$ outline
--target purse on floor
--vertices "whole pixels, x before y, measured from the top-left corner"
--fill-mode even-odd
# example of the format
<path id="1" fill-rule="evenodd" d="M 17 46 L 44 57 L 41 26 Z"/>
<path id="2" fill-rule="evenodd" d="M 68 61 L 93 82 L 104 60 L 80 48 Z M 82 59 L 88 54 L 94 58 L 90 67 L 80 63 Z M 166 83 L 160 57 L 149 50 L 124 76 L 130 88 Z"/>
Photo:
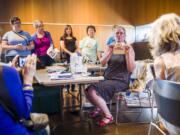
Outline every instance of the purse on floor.
<path id="1" fill-rule="evenodd" d="M 21 123 L 28 129 L 32 131 L 36 131 L 39 130 L 44 129 L 48 126 L 49 122 L 49 118 L 48 118 L 47 114 L 39 113 L 32 113 L 30 114 L 30 118 L 29 120 L 23 119 L 20 120 L 20 124 Z"/>

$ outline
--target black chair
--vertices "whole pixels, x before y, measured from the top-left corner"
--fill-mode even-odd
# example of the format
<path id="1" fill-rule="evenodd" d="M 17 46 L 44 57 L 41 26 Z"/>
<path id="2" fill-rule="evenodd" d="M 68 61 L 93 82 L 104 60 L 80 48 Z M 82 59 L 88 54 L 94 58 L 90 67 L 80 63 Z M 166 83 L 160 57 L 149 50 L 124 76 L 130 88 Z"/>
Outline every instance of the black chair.
<path id="1" fill-rule="evenodd" d="M 180 127 L 180 108 L 180 83 L 173 82 L 171 81 L 155 79 L 154 82 L 153 89 L 156 102 L 157 106 L 158 112 L 163 119 L 175 126 Z M 165 135 L 165 133 L 158 127 L 156 123 L 152 122 L 150 124 L 148 135 L 152 134 L 151 133 L 151 130 L 152 126 L 156 127 L 161 133 Z"/>

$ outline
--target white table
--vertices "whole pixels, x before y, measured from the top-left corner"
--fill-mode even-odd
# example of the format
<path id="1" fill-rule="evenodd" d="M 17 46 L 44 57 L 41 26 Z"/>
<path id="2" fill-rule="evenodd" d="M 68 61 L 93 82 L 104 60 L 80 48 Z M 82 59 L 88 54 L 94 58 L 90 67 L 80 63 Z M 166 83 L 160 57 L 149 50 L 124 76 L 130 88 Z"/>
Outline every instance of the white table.
<path id="1" fill-rule="evenodd" d="M 36 75 L 35 73 L 35 78 L 38 83 L 43 85 L 46 86 L 58 86 L 72 84 L 86 84 L 97 83 L 102 80 L 104 80 L 104 77 L 102 76 L 79 76 L 72 79 L 64 80 L 51 80 L 50 77 L 49 77 L 46 69 L 41 69 L 43 70 L 37 70 Z"/>
<path id="2" fill-rule="evenodd" d="M 49 76 L 48 75 L 47 69 L 40 69 L 42 70 L 37 70 L 36 75 L 35 73 L 35 78 L 37 82 L 38 83 L 45 86 L 60 86 L 60 87 L 65 85 L 74 84 L 78 84 L 79 86 L 79 91 L 80 105 L 80 109 L 82 109 L 82 86 L 84 86 L 86 84 L 97 83 L 102 80 L 104 80 L 104 77 L 102 76 L 92 77 L 94 76 L 84 76 L 76 77 L 72 79 L 66 80 L 51 80 Z M 64 106 L 63 108 L 63 92 L 64 91 L 60 90 L 60 94 L 61 104 L 60 106 L 63 111 Z M 62 117 L 63 117 L 63 112 L 61 113 Z"/>
<path id="3" fill-rule="evenodd" d="M 87 68 L 88 72 L 94 71 L 97 72 L 103 72 L 107 67 L 108 66 L 103 66 L 100 64 L 92 64 L 88 63 L 90 64 L 86 63 L 88 64 L 84 64 Z M 57 66 L 61 67 L 65 67 L 70 66 L 68 64 L 56 63 L 52 65 L 54 66 L 58 67 Z"/>

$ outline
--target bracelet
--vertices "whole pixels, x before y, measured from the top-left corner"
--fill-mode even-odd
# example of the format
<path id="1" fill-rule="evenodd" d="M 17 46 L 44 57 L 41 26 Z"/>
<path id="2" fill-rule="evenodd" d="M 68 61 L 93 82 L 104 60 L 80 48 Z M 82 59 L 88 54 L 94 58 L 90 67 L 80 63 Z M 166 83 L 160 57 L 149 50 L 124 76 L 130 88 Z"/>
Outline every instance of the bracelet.
<path id="1" fill-rule="evenodd" d="M 23 90 L 33 90 L 33 89 L 32 85 L 31 87 L 29 86 L 25 86 L 27 87 L 23 87 Z"/>
<path id="2" fill-rule="evenodd" d="M 24 84 L 23 87 L 29 86 L 32 87 L 32 85 L 30 84 Z"/>

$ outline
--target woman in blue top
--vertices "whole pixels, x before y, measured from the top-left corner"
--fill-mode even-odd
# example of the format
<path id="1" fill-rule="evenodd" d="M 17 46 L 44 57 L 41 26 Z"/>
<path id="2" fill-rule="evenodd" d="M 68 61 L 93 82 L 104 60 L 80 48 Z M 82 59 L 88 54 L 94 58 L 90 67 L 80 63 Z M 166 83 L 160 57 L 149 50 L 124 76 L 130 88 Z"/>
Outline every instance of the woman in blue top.
<path id="1" fill-rule="evenodd" d="M 31 50 L 34 48 L 34 44 L 31 37 L 29 33 L 22 30 L 21 27 L 21 20 L 17 17 L 12 17 L 10 20 L 10 25 L 11 23 L 12 30 L 8 32 L 6 32 L 2 38 L 2 49 L 6 51 L 5 56 L 6 60 L 5 61 L 7 62 L 12 61 L 13 58 L 17 55 L 22 56 L 26 56 L 30 54 L 31 54 Z"/>
<path id="2" fill-rule="evenodd" d="M 0 67 L 2 70 L 2 78 L 5 86 L 11 98 L 11 100 L 17 111 L 17 114 L 19 118 L 23 118 L 25 119 L 29 118 L 31 110 L 32 105 L 33 91 L 32 85 L 33 79 L 36 69 L 36 56 L 34 55 L 27 57 L 25 66 L 22 71 L 23 73 L 23 85 L 19 75 L 19 74 L 15 68 L 7 66 L 0 65 Z M 28 131 L 25 126 L 24 126 L 20 123 L 16 122 L 9 114 L 10 113 L 6 112 L 2 105 L 0 103 L 0 135 L 9 135 L 7 134 L 16 135 L 31 135 L 35 134 L 35 133 Z M 18 56 L 17 56 L 13 59 L 13 63 L 12 61 L 14 67 L 17 65 L 16 62 L 18 58 Z"/>

